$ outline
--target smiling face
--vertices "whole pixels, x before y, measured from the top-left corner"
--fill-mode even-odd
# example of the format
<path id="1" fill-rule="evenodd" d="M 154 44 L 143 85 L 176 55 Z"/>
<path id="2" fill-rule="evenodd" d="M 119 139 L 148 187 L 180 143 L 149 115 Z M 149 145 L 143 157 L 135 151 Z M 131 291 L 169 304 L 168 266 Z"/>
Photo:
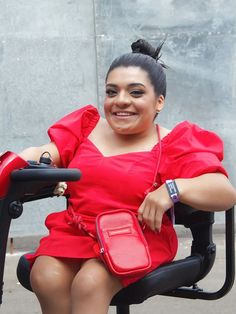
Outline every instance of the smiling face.
<path id="1" fill-rule="evenodd" d="M 148 134 L 153 129 L 156 113 L 161 110 L 164 104 L 164 98 L 162 95 L 158 96 L 155 93 L 153 85 L 151 83 L 147 73 L 139 67 L 133 66 L 127 67 L 118 67 L 112 70 L 107 77 L 106 86 L 106 96 L 104 104 L 104 110 L 106 118 L 109 124 L 114 131 L 119 134 L 129 135 L 134 134 Z"/>

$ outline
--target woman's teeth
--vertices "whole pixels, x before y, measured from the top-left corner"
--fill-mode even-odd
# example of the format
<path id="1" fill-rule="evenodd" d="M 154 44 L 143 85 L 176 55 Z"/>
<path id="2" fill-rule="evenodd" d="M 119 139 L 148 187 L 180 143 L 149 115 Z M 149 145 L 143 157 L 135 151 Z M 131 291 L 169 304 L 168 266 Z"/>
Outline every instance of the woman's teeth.
<path id="1" fill-rule="evenodd" d="M 128 112 L 117 112 L 113 113 L 114 115 L 119 116 L 130 116 L 135 114 L 136 113 Z"/>

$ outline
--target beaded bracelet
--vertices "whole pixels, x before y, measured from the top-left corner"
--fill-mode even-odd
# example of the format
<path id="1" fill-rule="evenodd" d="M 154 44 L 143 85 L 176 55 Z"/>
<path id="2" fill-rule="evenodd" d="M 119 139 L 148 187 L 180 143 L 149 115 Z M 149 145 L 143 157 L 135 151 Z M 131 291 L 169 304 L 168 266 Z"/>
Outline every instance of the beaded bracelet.
<path id="1" fill-rule="evenodd" d="M 166 182 L 165 182 L 168 193 L 174 204 L 175 203 L 176 203 L 180 201 L 179 196 L 179 191 L 175 181 L 173 180 L 166 180 Z"/>

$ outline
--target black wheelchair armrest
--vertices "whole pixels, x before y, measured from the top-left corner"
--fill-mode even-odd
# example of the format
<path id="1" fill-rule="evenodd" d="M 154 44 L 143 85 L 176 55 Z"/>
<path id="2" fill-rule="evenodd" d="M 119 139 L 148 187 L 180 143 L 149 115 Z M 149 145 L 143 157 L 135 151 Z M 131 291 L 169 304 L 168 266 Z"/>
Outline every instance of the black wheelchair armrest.
<path id="1" fill-rule="evenodd" d="M 179 204 L 176 209 L 176 220 L 178 224 L 183 224 L 190 229 L 193 237 L 191 252 L 191 255 L 201 255 L 203 258 L 200 271 L 196 282 L 205 277 L 212 267 L 215 259 L 216 247 L 212 239 L 212 226 L 214 222 L 214 213 L 212 212 L 199 211 L 191 208 L 183 204 Z M 223 297 L 230 291 L 233 285 L 235 277 L 235 229 L 234 206 L 228 210 L 225 211 L 225 256 L 226 260 L 225 269 L 226 273 L 224 282 L 222 286 L 218 291 L 211 292 L 200 290 L 195 284 L 192 288 L 180 287 L 173 290 L 162 294 L 162 295 L 194 299 L 215 300 Z M 184 211 L 180 211 L 182 207 Z"/>
<path id="2" fill-rule="evenodd" d="M 110 305 L 125 304 L 136 304 L 141 303 L 150 297 L 159 294 L 163 294 L 176 288 L 182 286 L 190 286 L 196 281 L 201 268 L 201 256 L 189 256 L 189 257 L 166 264 L 161 266 L 145 276 L 145 277 L 123 289 L 116 295 L 114 297 Z"/>
<path id="3" fill-rule="evenodd" d="M 20 201 L 23 203 L 30 201 L 48 197 L 54 196 L 53 192 L 58 181 L 76 181 L 80 179 L 81 175 L 80 171 L 77 169 L 72 169 L 56 168 L 47 166 L 35 168 L 34 164 L 31 168 L 31 166 L 23 169 L 15 170 L 11 173 L 11 183 L 10 188 L 8 194 L 10 198 Z"/>
<path id="4" fill-rule="evenodd" d="M 10 173 L 10 184 L 6 194 L 1 196 L 0 201 L 0 276 L 0 304 L 2 303 L 3 277 L 7 242 L 11 220 L 17 218 L 22 214 L 23 208 L 23 203 L 26 202 L 54 196 L 53 192 L 58 181 L 76 181 L 80 179 L 81 174 L 78 169 L 67 169 L 51 167 L 52 166 L 39 163 L 28 164 L 24 169 L 14 170 Z M 7 183 L 9 182 L 9 178 L 6 176 Z"/>

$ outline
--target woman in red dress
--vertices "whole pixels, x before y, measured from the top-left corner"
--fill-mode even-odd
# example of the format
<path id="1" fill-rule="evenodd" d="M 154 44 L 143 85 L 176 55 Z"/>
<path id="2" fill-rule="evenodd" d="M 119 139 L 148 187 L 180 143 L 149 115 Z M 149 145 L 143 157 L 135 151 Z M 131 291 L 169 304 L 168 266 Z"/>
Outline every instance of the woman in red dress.
<path id="1" fill-rule="evenodd" d="M 104 104 L 105 118 L 101 117 L 96 108 L 90 105 L 75 111 L 55 123 L 48 131 L 51 142 L 40 147 L 32 147 L 25 150 L 19 155 L 25 159 L 38 160 L 43 152 L 49 151 L 56 166 L 63 167 L 79 168 L 82 173 L 81 181 L 68 183 L 69 205 L 66 210 L 50 214 L 45 221 L 50 234 L 41 240 L 36 253 L 26 256 L 32 264 L 31 277 L 31 285 L 38 298 L 44 314 L 94 313 L 101 314 L 107 313 L 111 299 L 121 288 L 139 279 L 141 276 L 117 278 L 110 273 L 95 250 L 96 240 L 81 229 L 81 218 L 90 234 L 95 234 L 95 217 L 103 211 L 125 208 L 137 213 L 139 220 L 147 224 L 144 232 L 150 251 L 152 262 L 151 270 L 164 263 L 170 262 L 175 256 L 177 249 L 177 240 L 172 221 L 166 213 L 178 200 L 200 210 L 224 210 L 236 203 L 236 192 L 228 180 L 226 172 L 221 163 L 223 156 L 223 146 L 219 136 L 186 121 L 179 124 L 171 131 L 153 122 L 163 107 L 166 91 L 166 79 L 163 65 L 158 61 L 160 49 L 156 50 L 145 41 L 139 40 L 132 45 L 133 52 L 115 59 L 108 71 L 106 79 L 106 96 Z"/>

